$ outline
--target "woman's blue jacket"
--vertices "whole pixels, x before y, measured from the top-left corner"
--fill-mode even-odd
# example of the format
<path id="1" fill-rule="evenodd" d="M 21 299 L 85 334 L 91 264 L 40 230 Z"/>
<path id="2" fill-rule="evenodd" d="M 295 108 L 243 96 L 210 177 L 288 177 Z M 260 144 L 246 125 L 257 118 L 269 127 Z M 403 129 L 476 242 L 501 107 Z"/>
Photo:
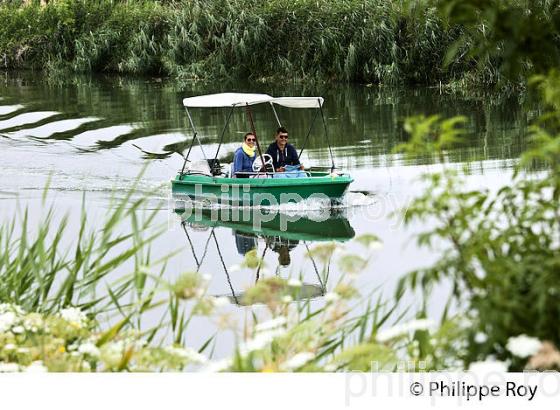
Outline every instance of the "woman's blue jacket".
<path id="1" fill-rule="evenodd" d="M 242 147 L 240 147 L 235 151 L 234 158 L 234 168 L 233 170 L 234 174 L 238 172 L 253 172 L 252 166 L 255 160 L 256 156 L 250 157 L 243 151 Z"/>

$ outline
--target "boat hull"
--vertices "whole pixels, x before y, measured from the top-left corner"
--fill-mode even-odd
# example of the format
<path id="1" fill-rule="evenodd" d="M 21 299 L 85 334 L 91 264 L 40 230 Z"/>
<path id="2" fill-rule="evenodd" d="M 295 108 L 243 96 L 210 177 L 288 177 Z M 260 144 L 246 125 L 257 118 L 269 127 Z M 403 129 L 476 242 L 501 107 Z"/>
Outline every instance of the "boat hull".
<path id="1" fill-rule="evenodd" d="M 233 178 L 213 177 L 201 175 L 178 175 L 172 181 L 172 191 L 174 196 L 184 196 L 197 200 L 204 200 L 215 203 L 225 203 L 242 206 L 274 205 L 288 203 L 294 203 L 311 198 L 328 198 L 332 200 L 340 200 L 344 195 L 353 179 L 346 175 L 331 176 L 324 173 L 304 178 Z"/>
<path id="2" fill-rule="evenodd" d="M 184 222 L 207 227 L 223 227 L 231 229 L 235 232 L 251 235 L 261 235 L 267 237 L 276 237 L 288 240 L 301 241 L 334 241 L 343 242 L 355 237 L 355 232 L 347 218 L 340 215 L 332 215 L 326 219 L 314 220 L 307 216 L 299 215 L 289 215 L 278 213 L 264 213 L 246 212 L 239 208 L 226 208 L 219 207 L 211 209 L 199 208 L 186 212 L 177 210 L 176 212 L 181 215 Z"/>

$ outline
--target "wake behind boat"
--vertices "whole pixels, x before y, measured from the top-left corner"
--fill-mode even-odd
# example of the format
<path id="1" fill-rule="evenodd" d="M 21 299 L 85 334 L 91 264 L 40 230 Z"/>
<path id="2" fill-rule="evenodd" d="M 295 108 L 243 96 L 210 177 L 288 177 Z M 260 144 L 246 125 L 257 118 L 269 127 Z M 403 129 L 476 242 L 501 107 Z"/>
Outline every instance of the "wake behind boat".
<path id="1" fill-rule="evenodd" d="M 222 93 L 185 98 L 183 101 L 193 133 L 192 139 L 181 170 L 172 181 L 172 191 L 175 196 L 186 196 L 192 199 L 236 205 L 272 205 L 297 202 L 311 198 L 329 199 L 335 202 L 340 202 L 353 179 L 347 173 L 337 172 L 333 156 L 322 107 L 324 101 L 322 97 L 281 97 L 275 98 L 266 94 Z M 280 128 L 282 124 L 275 108 L 276 105 L 297 109 L 317 109 L 323 121 L 324 137 L 328 145 L 331 162 L 330 166 L 305 170 L 303 175 L 296 178 L 281 178 L 272 165 L 272 158 L 267 154 L 263 154 L 255 129 L 251 107 L 258 104 L 269 104 Z M 218 157 L 231 116 L 235 108 L 245 108 L 251 132 L 255 136 L 257 157 L 253 165 L 253 171 L 244 173 L 245 178 L 237 178 L 232 169 L 228 169 L 219 163 Z M 213 158 L 208 158 L 202 149 L 204 160 L 190 162 L 189 157 L 195 141 L 202 147 L 194 122 L 188 108 L 221 108 L 230 108 L 226 122 L 220 137 L 218 148 Z M 313 122 L 298 156 L 298 160 L 309 138 Z"/>

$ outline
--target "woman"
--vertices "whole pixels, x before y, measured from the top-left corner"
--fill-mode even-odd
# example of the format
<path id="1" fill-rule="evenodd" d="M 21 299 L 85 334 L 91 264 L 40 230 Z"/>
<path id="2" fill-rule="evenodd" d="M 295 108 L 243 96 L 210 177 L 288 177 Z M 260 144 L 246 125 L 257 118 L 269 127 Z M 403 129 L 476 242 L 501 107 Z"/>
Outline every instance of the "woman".
<path id="1" fill-rule="evenodd" d="M 234 160 L 233 173 L 235 177 L 240 178 L 248 178 L 250 174 L 243 174 L 246 173 L 252 173 L 253 169 L 252 167 L 256 157 L 255 146 L 256 140 L 254 134 L 250 133 L 246 133 L 244 137 L 244 142 L 241 147 L 236 150 L 234 156 Z"/>

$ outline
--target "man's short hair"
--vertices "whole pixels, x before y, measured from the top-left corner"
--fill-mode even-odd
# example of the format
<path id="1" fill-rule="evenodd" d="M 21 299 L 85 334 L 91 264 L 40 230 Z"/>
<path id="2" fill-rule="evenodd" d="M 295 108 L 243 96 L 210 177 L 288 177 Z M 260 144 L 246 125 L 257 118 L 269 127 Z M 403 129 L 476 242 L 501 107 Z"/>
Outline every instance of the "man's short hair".
<path id="1" fill-rule="evenodd" d="M 280 134 L 281 133 L 288 133 L 287 129 L 285 127 L 281 126 L 279 127 L 278 127 L 276 131 L 276 135 Z"/>

